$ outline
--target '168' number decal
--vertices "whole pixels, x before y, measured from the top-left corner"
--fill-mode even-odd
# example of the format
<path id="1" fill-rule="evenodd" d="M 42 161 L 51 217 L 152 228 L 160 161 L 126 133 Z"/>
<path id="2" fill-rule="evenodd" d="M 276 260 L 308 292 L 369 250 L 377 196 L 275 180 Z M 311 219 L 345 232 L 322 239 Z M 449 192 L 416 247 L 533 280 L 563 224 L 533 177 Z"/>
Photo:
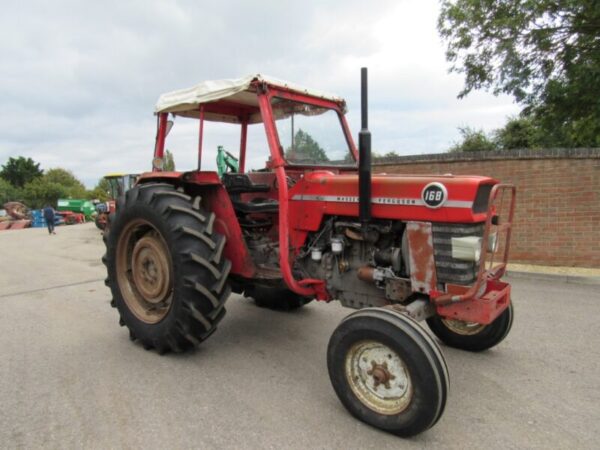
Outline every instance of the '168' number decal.
<path id="1" fill-rule="evenodd" d="M 426 201 L 431 202 L 437 202 L 441 201 L 443 196 L 443 192 L 441 190 L 439 191 L 429 190 L 431 191 L 426 192 Z"/>
<path id="2" fill-rule="evenodd" d="M 444 204 L 447 199 L 447 192 L 446 188 L 442 183 L 434 182 L 429 184 L 423 189 L 422 194 L 422 199 L 426 206 L 433 208 L 439 208 Z"/>

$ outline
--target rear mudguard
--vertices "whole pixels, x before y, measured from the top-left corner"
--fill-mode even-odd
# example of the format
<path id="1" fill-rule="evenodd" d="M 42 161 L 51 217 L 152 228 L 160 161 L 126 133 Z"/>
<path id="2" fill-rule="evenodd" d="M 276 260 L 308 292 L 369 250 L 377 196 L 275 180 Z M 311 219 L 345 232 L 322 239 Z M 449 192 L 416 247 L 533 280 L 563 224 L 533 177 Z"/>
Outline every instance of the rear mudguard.
<path id="1" fill-rule="evenodd" d="M 149 172 L 141 175 L 138 180 L 138 184 L 153 182 L 164 182 L 183 188 L 185 192 L 195 196 L 200 195 L 202 207 L 215 214 L 214 229 L 226 237 L 226 243 L 223 252 L 224 257 L 232 262 L 231 273 L 246 278 L 253 278 L 256 274 L 257 270 L 244 240 L 240 226 L 229 196 L 216 172 Z"/>

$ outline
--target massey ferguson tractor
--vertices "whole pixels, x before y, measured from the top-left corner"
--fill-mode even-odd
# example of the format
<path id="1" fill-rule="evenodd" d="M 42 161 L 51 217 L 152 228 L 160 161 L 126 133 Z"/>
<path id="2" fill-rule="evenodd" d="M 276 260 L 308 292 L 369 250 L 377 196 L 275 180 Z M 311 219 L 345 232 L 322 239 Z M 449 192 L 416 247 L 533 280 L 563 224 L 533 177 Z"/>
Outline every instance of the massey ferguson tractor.
<path id="1" fill-rule="evenodd" d="M 419 322 L 425 321 L 435 336 L 446 345 L 475 352 L 495 346 L 509 334 L 513 320 L 509 285 L 501 280 L 506 269 L 516 188 L 485 176 L 372 174 L 367 112 L 366 68 L 362 70 L 362 121 L 358 150 L 345 117 L 347 103 L 341 98 L 259 75 L 237 79 L 212 81 L 162 95 L 156 107 L 157 132 L 152 171 L 141 175 L 134 187 L 119 197 L 110 232 L 105 235 L 107 279 L 122 326 L 128 327 L 131 339 L 159 353 L 181 352 L 194 347 L 212 335 L 225 314 L 225 303 L 232 291 L 253 298 L 259 306 L 283 310 L 299 308 L 312 300 L 323 302 L 337 301 L 356 310 L 345 318 L 334 331 L 327 350 L 328 373 L 335 392 L 350 413 L 366 423 L 401 436 L 412 436 L 434 426 L 444 411 L 449 389 L 448 368 L 436 340 Z M 230 123 L 241 129 L 237 172 L 201 171 L 204 121 Z M 165 141 L 172 122 L 168 116 L 198 120 L 198 170 L 183 172 L 162 171 Z M 246 171 L 248 127 L 264 128 L 269 154 L 263 169 Z"/>

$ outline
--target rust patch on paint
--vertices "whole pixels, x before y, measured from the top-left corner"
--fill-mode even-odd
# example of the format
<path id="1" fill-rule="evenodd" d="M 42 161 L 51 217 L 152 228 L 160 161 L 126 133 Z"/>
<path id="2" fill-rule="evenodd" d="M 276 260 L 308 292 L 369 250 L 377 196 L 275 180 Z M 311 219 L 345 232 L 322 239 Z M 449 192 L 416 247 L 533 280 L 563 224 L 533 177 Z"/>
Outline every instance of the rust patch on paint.
<path id="1" fill-rule="evenodd" d="M 407 222 L 407 234 L 409 246 L 410 278 L 413 292 L 419 292 L 427 294 L 432 290 L 435 290 L 437 286 L 437 280 L 434 256 L 432 228 L 431 223 L 427 222 Z"/>

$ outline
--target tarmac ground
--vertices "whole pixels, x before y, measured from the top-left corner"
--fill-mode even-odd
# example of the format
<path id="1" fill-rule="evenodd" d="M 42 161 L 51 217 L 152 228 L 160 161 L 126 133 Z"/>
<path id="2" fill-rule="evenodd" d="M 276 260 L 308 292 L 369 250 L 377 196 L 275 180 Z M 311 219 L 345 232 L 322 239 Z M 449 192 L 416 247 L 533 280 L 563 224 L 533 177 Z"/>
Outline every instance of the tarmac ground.
<path id="1" fill-rule="evenodd" d="M 118 326 L 118 313 L 109 305 L 110 291 L 104 286 L 105 270 L 100 260 L 104 250 L 99 231 L 91 224 L 57 228 L 57 235 L 49 236 L 44 228 L 0 232 L 0 350 L 0 446 L 4 448 L 357 448 L 500 448 L 599 448 L 600 389 L 597 382 L 600 371 L 600 298 L 597 285 L 512 276 L 515 323 L 509 337 L 494 349 L 476 355 L 442 346 L 451 374 L 450 394 L 444 415 L 434 428 L 414 438 L 402 439 L 370 427 L 352 418 L 340 404 L 330 384 L 325 358 L 328 339 L 340 320 L 351 311 L 336 304 L 311 304 L 291 314 L 257 308 L 250 300 L 234 295 L 227 302 L 227 314 L 214 335 L 193 352 L 160 356 L 129 341 L 127 329 Z"/>

